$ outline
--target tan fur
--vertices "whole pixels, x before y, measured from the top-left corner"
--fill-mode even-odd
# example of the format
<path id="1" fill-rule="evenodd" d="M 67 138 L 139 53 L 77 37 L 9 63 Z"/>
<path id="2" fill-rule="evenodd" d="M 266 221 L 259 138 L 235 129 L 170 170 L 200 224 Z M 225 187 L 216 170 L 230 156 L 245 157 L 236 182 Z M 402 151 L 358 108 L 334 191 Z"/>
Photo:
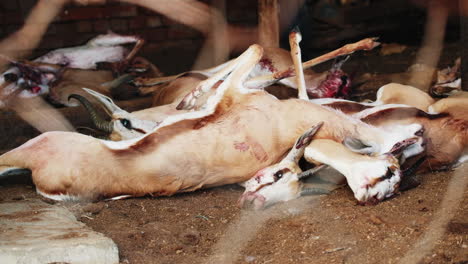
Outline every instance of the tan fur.
<path id="1" fill-rule="evenodd" d="M 364 121 L 376 126 L 391 126 L 397 124 L 406 124 L 417 123 L 422 124 L 425 129 L 424 136 L 427 140 L 426 152 L 428 158 L 418 171 L 433 171 L 447 168 L 456 163 L 458 159 L 468 151 L 468 116 L 465 109 L 463 116 L 454 117 L 451 113 L 460 113 L 457 107 L 466 107 L 468 101 L 466 97 L 464 101 L 458 101 L 458 105 L 453 103 L 452 107 L 453 111 L 448 111 L 442 112 L 449 115 L 442 115 L 439 117 L 431 119 L 426 117 L 417 115 L 409 116 L 394 115 L 394 111 L 389 111 L 376 118 L 371 118 Z"/>
<path id="2" fill-rule="evenodd" d="M 170 82 L 159 85 L 154 88 L 152 95 L 153 100 L 152 103 L 153 106 L 159 106 L 169 104 L 173 102 L 178 99 L 181 99 L 187 94 L 191 91 L 202 81 L 207 78 L 202 76 L 196 75 L 186 75 L 188 76 L 183 76 L 174 80 Z"/>
<path id="3" fill-rule="evenodd" d="M 426 111 L 430 105 L 434 104 L 435 100 L 426 93 L 421 90 L 414 87 L 408 85 L 404 85 L 396 83 L 391 83 L 382 87 L 383 90 L 380 97 L 378 99 L 384 104 L 404 104 L 412 106 L 421 110 Z"/>
<path id="4" fill-rule="evenodd" d="M 160 128 L 124 149 L 116 149 L 108 147 L 99 139 L 75 133 L 61 132 L 47 132 L 33 139 L 23 145 L 0 156 L 0 166 L 31 168 L 33 180 L 40 192 L 51 195 L 64 194 L 91 199 L 116 196 L 126 194 L 133 196 L 154 195 L 166 195 L 208 187 L 241 182 L 247 180 L 258 170 L 278 161 L 302 133 L 323 120 L 324 124 L 315 137 L 342 142 L 345 136 L 357 137 L 366 141 L 379 143 L 384 140 L 384 134 L 378 129 L 352 119 L 337 111 L 302 100 L 294 99 L 280 101 L 263 91 L 246 94 L 237 93 L 237 88 L 250 67 L 260 59 L 262 50 L 258 45 L 254 45 L 247 51 L 252 57 L 244 61 L 245 65 L 235 70 L 229 78 L 232 82 L 216 112 L 203 117 L 190 120 L 185 119 Z M 203 120 L 207 121 L 202 125 L 196 125 Z"/>
<path id="5" fill-rule="evenodd" d="M 456 94 L 447 98 L 442 99 L 431 105 L 430 108 L 431 111 L 437 113 L 450 113 L 452 116 L 468 120 L 468 92 L 460 92 Z"/>
<path id="6" fill-rule="evenodd" d="M 110 95 L 110 91 L 108 87 L 102 86 L 101 84 L 112 81 L 114 78 L 110 71 L 95 71 L 91 70 L 71 69 L 65 69 L 61 78 L 59 82 L 51 87 L 49 96 L 56 102 L 64 103 L 68 103 L 68 96 L 72 94 L 79 94 L 86 97 L 91 98 L 82 88 L 85 87 L 96 91 L 105 95 Z"/>
<path id="7" fill-rule="evenodd" d="M 318 138 L 330 138 L 340 142 L 345 134 L 367 133 L 373 134 L 371 129 L 361 128 L 330 110 L 301 100 L 278 101 L 264 92 L 241 96 L 235 100 L 243 103 L 234 104 L 213 122 L 209 122 L 198 129 L 191 129 L 198 121 L 184 121 L 161 130 L 149 136 L 136 147 L 123 151 L 113 151 L 106 148 L 97 139 L 75 133 L 59 132 L 45 133 L 22 146 L 7 153 L 0 157 L 0 164 L 30 168 L 37 188 L 44 193 L 77 195 L 92 199 L 127 194 L 138 196 L 150 194 L 157 195 L 169 195 L 177 192 L 244 181 L 248 179 L 258 170 L 278 161 L 304 130 L 323 120 L 327 120 L 317 135 Z M 247 142 L 249 147 L 248 151 L 241 151 L 235 148 L 235 142 Z M 298 113 L 304 113 L 300 118 L 290 118 Z"/>

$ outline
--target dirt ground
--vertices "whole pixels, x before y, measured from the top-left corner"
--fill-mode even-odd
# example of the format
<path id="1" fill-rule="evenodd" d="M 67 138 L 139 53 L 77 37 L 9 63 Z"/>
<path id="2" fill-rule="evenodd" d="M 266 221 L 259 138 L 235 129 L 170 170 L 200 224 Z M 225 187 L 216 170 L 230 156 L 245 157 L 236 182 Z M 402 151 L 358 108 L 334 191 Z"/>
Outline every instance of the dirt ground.
<path id="1" fill-rule="evenodd" d="M 359 263 L 468 263 L 468 194 L 466 190 L 468 164 L 464 164 L 453 171 L 420 175 L 421 185 L 374 206 L 358 206 L 348 187 L 342 187 L 328 195 L 303 197 L 295 201 L 281 204 L 259 212 L 239 209 L 236 202 L 244 190 L 236 185 L 232 185 L 168 197 L 151 197 L 83 204 L 60 203 L 73 211 L 81 222 L 113 239 L 119 247 L 121 263 L 179 263 Z M 353 56 L 345 69 L 358 69 L 358 73 L 391 73 L 405 71 L 417 48 L 411 48 L 403 53 L 382 57 L 377 51 Z M 29 178 L 0 180 L 0 201 L 39 199 Z M 355 92 L 362 97 L 373 97 L 375 89 L 384 82 L 382 78 L 376 78 Z M 440 65 L 450 65 L 458 54 L 457 43 L 447 45 Z"/>

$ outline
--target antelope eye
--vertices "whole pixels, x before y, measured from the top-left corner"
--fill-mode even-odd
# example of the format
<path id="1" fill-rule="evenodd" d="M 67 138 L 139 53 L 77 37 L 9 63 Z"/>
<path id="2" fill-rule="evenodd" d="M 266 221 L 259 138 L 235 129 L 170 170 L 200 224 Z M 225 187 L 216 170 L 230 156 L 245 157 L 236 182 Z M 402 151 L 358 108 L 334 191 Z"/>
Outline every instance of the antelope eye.
<path id="1" fill-rule="evenodd" d="M 275 181 L 276 181 L 282 178 L 283 176 L 283 171 L 279 171 L 274 174 Z"/>
<path id="2" fill-rule="evenodd" d="M 127 119 L 121 119 L 120 121 L 123 126 L 128 129 L 132 129 L 132 127 L 131 122 Z"/>
<path id="3" fill-rule="evenodd" d="M 4 74 L 4 79 L 7 81 L 12 82 L 16 82 L 18 80 L 18 76 L 16 74 L 12 73 L 6 73 L 8 74 Z"/>

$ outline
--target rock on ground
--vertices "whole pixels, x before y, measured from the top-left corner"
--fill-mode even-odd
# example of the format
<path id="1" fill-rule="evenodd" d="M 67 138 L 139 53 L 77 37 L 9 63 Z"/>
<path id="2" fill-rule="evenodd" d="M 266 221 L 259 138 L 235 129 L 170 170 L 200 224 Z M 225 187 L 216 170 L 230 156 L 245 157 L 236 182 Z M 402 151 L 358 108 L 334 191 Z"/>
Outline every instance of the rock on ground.
<path id="1" fill-rule="evenodd" d="M 16 202 L 0 203 L 0 263 L 5 264 L 15 263 L 20 264 L 58 263 L 87 264 L 93 263 L 106 264 L 119 263 L 118 248 L 112 240 L 99 233 L 93 231 L 84 224 L 77 221 L 73 214 L 66 209 L 58 206 L 50 205 L 40 201 L 20 201 Z"/>

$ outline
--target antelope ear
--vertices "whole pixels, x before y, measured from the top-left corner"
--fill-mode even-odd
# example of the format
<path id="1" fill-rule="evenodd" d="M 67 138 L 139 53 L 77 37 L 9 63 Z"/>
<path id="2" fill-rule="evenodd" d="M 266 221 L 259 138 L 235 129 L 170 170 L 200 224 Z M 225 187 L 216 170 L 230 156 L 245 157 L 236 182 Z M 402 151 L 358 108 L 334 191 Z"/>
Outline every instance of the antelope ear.
<path id="1" fill-rule="evenodd" d="M 376 149 L 372 146 L 365 143 L 361 140 L 356 138 L 346 137 L 343 142 L 344 145 L 349 149 L 354 152 L 362 154 L 372 154 L 375 150 Z"/>
<path id="2" fill-rule="evenodd" d="M 407 148 L 416 143 L 421 139 L 417 137 L 413 137 L 415 138 L 410 138 L 396 143 L 389 152 L 392 155 L 397 157 L 401 155 Z"/>
<path id="3" fill-rule="evenodd" d="M 108 114 L 112 116 L 112 115 L 120 113 L 127 113 L 127 112 L 116 105 L 111 98 L 108 97 L 93 90 L 87 88 L 83 88 L 83 89 L 94 97 L 95 97 L 98 102 L 102 105 L 104 109 Z"/>
<path id="4" fill-rule="evenodd" d="M 313 137 L 323 124 L 323 122 L 320 122 L 307 131 L 297 139 L 293 147 L 284 160 L 292 161 L 293 162 L 297 163 L 302 156 L 303 156 L 305 148 L 309 145 L 312 140 Z"/>
<path id="5" fill-rule="evenodd" d="M 344 55 L 336 57 L 333 63 L 332 68 L 333 69 L 337 70 L 341 69 L 343 65 L 351 56 L 349 53 L 348 55 Z"/>
<path id="6" fill-rule="evenodd" d="M 109 89 L 110 90 L 114 89 L 125 83 L 129 83 L 135 79 L 135 78 L 133 75 L 129 74 L 125 74 L 111 81 L 107 82 L 101 84 L 101 86 Z"/>

